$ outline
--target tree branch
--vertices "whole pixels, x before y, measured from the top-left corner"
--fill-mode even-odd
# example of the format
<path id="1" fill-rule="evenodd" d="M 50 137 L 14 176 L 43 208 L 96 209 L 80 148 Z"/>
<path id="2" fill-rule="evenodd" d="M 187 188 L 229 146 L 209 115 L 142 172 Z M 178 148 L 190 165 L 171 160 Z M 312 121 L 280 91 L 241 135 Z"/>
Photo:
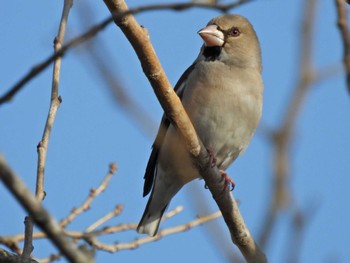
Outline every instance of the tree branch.
<path id="1" fill-rule="evenodd" d="M 36 184 L 36 196 L 39 200 L 43 200 L 45 196 L 44 191 L 44 174 L 46 158 L 47 150 L 48 145 L 51 132 L 54 122 L 58 108 L 61 102 L 61 98 L 58 94 L 58 90 L 60 74 L 61 62 L 61 57 L 57 57 L 54 61 L 51 100 L 49 111 L 46 122 L 42 138 L 37 147 L 38 155 L 37 179 Z M 61 49 L 64 39 L 68 17 L 70 9 L 73 3 L 72 0 L 65 0 L 60 24 L 58 34 L 55 38 L 54 43 L 54 53 L 57 54 Z"/>
<path id="2" fill-rule="evenodd" d="M 71 262 L 77 263 L 84 262 L 92 262 L 94 261 L 79 250 L 71 239 L 67 238 L 59 224 L 53 219 L 47 211 L 29 190 L 26 186 L 10 169 L 1 155 L 0 157 L 0 178 L 9 190 L 32 218 L 38 227 L 39 227 L 46 233 L 48 237 L 56 246 L 65 257 Z"/>
<path id="3" fill-rule="evenodd" d="M 39 201 L 43 200 L 45 196 L 44 191 L 44 173 L 47 149 L 50 135 L 56 114 L 58 108 L 61 102 L 61 98 L 58 95 L 58 89 L 61 61 L 60 57 L 55 60 L 54 64 L 53 73 L 52 90 L 50 107 L 42 139 L 37 147 L 38 155 L 37 175 L 36 182 L 36 197 Z M 64 38 L 64 33 L 65 35 L 67 21 L 70 9 L 73 3 L 72 0 L 65 0 L 63 8 L 62 15 L 59 27 L 59 31 L 58 35 L 55 39 L 54 44 L 55 53 L 61 48 Z M 32 243 L 33 237 L 33 221 L 31 217 L 27 216 L 25 219 L 25 234 L 24 247 L 22 255 L 22 258 L 26 260 L 30 259 L 31 254 L 34 248 Z"/>
<path id="4" fill-rule="evenodd" d="M 33 243 L 33 223 L 32 219 L 28 216 L 26 216 L 24 221 L 25 227 L 24 240 L 23 251 L 21 257 L 22 259 L 26 260 L 30 260 L 31 256 L 31 254 L 34 248 Z"/>
<path id="5" fill-rule="evenodd" d="M 87 210 L 90 209 L 91 202 L 101 193 L 106 189 L 108 185 L 110 180 L 117 170 L 117 166 L 115 163 L 111 163 L 109 167 L 109 171 L 105 177 L 102 182 L 98 187 L 99 188 L 92 188 L 90 191 L 89 195 L 83 203 L 82 205 L 77 208 L 73 208 L 71 212 L 65 219 L 61 220 L 60 224 L 62 228 L 64 228 L 75 219 L 78 215 Z"/>
<path id="6" fill-rule="evenodd" d="M 192 124 L 183 107 L 180 100 L 173 90 L 163 70 L 147 35 L 136 21 L 133 16 L 129 15 L 125 16 L 113 15 L 114 22 L 119 26 L 133 47 L 141 63 L 142 69 L 150 82 L 156 95 L 166 114 L 176 128 L 183 140 L 187 148 L 218 205 L 231 234 L 232 242 L 236 244 L 245 258 L 249 262 L 267 262 L 266 258 L 263 252 L 258 248 L 245 224 L 232 195 L 228 190 L 223 193 L 224 183 L 216 166 L 211 169 L 207 152 L 205 148 L 197 136 Z M 124 1 L 112 0 L 103 0 L 112 14 L 129 10 Z"/>
<path id="7" fill-rule="evenodd" d="M 152 237 L 146 236 L 127 243 L 107 244 L 101 242 L 94 236 L 86 238 L 95 248 L 109 252 L 116 252 L 122 250 L 134 249 L 144 244 L 156 241 L 166 236 L 190 230 L 190 229 L 201 225 L 205 223 L 218 218 L 221 217 L 221 212 L 219 211 L 206 216 L 199 216 L 194 220 L 184 224 L 177 226 L 161 230 L 156 236 Z M 135 227 L 136 229 L 136 223 Z"/>

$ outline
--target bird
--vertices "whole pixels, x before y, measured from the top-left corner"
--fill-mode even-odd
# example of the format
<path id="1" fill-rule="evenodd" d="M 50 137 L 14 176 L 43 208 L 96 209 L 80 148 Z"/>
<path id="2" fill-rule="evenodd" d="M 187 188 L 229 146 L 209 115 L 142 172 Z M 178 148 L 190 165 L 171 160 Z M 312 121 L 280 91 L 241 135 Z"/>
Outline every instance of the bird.
<path id="1" fill-rule="evenodd" d="M 245 17 L 235 14 L 226 14 L 212 19 L 205 27 L 197 32 L 204 42 L 198 56 L 190 67 L 181 76 L 174 88 L 182 103 L 201 141 L 206 148 L 213 163 L 223 173 L 234 160 L 245 151 L 253 135 L 256 130 L 262 114 L 263 86 L 261 49 L 257 35 L 252 25 Z M 153 236 L 157 234 L 162 217 L 171 200 L 184 185 L 197 178 L 202 179 L 200 175 L 175 128 L 164 113 L 152 149 L 145 173 L 143 193 L 144 197 L 151 192 L 145 209 L 137 228 L 138 233 Z"/>

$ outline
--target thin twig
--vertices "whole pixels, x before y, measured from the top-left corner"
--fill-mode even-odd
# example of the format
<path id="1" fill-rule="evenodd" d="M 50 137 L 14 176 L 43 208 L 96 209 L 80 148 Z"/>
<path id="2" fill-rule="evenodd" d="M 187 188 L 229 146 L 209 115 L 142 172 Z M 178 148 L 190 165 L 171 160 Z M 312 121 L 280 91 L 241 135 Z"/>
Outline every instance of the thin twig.
<path id="1" fill-rule="evenodd" d="M 133 223 L 125 223 L 114 226 L 107 226 L 100 230 L 90 229 L 94 227 L 89 227 L 84 231 L 71 231 L 65 230 L 64 233 L 69 237 L 73 238 L 74 240 L 81 239 L 87 236 L 99 236 L 111 234 L 124 231 L 132 230 L 136 230 L 137 224 Z M 24 240 L 24 234 L 19 234 L 12 236 L 0 236 L 0 244 L 5 246 L 16 252 L 18 248 L 18 243 Z M 183 206 L 178 206 L 173 209 L 169 211 L 163 216 L 162 221 L 163 222 L 175 216 L 183 211 Z M 48 236 L 43 232 L 33 232 L 33 239 L 42 239 Z"/>
<path id="2" fill-rule="evenodd" d="M 76 241 L 83 239 L 89 242 L 94 242 L 97 237 L 101 237 L 107 235 L 113 234 L 119 232 L 130 230 L 136 230 L 137 224 L 133 223 L 128 224 L 122 224 L 115 226 L 109 226 L 99 230 L 91 229 L 96 227 L 88 227 L 84 232 L 76 231 L 65 231 L 66 235 L 72 238 Z M 163 221 L 167 220 L 180 213 L 184 210 L 182 206 L 178 206 L 173 209 L 165 214 L 162 220 Z M 43 263 L 48 263 L 60 259 L 61 255 L 60 253 L 56 254 L 53 254 L 46 258 L 38 260 Z M 216 219 L 210 215 L 201 220 L 209 219 L 208 221 Z M 10 237 L 5 237 L 5 240 L 10 240 L 15 241 Z M 39 233 L 34 233 L 34 236 L 40 236 L 41 232 L 37 232 Z M 103 246 L 115 246 L 113 245 L 103 244 Z M 119 210 L 118 208 L 117 206 L 117 210 Z M 203 220 L 203 224 L 205 223 Z M 116 252 L 116 250 L 112 252 Z M 22 235 L 17 235 L 20 236 Z"/>
<path id="3" fill-rule="evenodd" d="M 58 108 L 62 100 L 59 96 L 58 92 L 58 88 L 59 84 L 61 63 L 61 57 L 57 57 L 54 61 L 53 74 L 52 86 L 51 95 L 51 101 L 49 111 L 46 122 L 42 138 L 37 147 L 38 155 L 37 179 L 36 184 L 36 196 L 39 200 L 43 200 L 45 196 L 44 189 L 44 174 L 46 158 L 47 150 L 50 136 Z M 57 54 L 61 50 L 64 40 L 66 29 L 67 22 L 70 9 L 73 3 L 72 0 L 65 0 L 61 19 L 59 27 L 58 34 L 55 38 L 54 43 L 54 53 Z"/>
<path id="4" fill-rule="evenodd" d="M 176 207 L 172 210 L 166 213 L 162 218 L 162 222 L 167 220 L 175 216 L 183 211 L 184 207 L 182 206 L 178 206 Z"/>
<path id="5" fill-rule="evenodd" d="M 15 94 L 21 90 L 27 83 L 39 74 L 45 69 L 54 61 L 58 58 L 64 56 L 67 51 L 76 46 L 90 39 L 112 22 L 114 21 L 112 17 L 108 17 L 98 24 L 85 32 L 81 35 L 73 39 L 66 44 L 57 52 L 53 54 L 43 61 L 32 67 L 32 69 L 26 74 L 12 87 L 0 98 L 0 105 L 11 100 Z M 169 10 L 180 11 L 187 10 L 193 8 L 199 8 L 210 9 L 225 12 L 229 11 L 231 9 L 248 2 L 253 0 L 240 0 L 232 3 L 222 4 L 187 3 L 161 4 L 149 5 L 141 6 L 127 10 L 123 12 L 117 12 L 113 13 L 114 17 L 122 17 L 131 14 L 135 14 L 148 11 L 161 10 Z"/>
<path id="6" fill-rule="evenodd" d="M 72 211 L 69 216 L 61 220 L 60 225 L 63 229 L 76 218 L 76 216 L 85 211 L 89 208 L 92 201 L 102 192 L 106 189 L 108 185 L 111 178 L 115 173 L 117 169 L 117 165 L 114 163 L 109 164 L 109 170 L 107 174 L 99 186 L 95 189 L 91 189 L 89 196 L 87 198 L 79 208 L 72 209 Z M 18 243 L 24 240 L 25 238 L 24 234 L 20 234 L 12 236 L 0 236 L 0 243 L 6 246 L 15 252 L 19 251 Z M 32 236 L 34 240 L 35 239 L 42 239 L 48 236 L 43 232 L 34 232 Z M 116 207 L 120 209 L 120 205 Z M 69 236 L 69 232 L 67 235 Z"/>
<path id="7" fill-rule="evenodd" d="M 33 224 L 32 219 L 28 216 L 26 216 L 24 221 L 25 227 L 24 241 L 23 250 L 21 257 L 25 260 L 26 260 L 30 259 L 31 255 L 32 252 L 34 248 L 33 245 Z"/>
<path id="8" fill-rule="evenodd" d="M 8 189 L 14 196 L 34 221 L 38 227 L 42 229 L 46 233 L 48 237 L 56 246 L 63 255 L 71 262 L 94 262 L 91 258 L 85 256 L 76 246 L 73 241 L 67 238 L 59 224 L 53 219 L 47 211 L 30 191 L 27 187 L 10 169 L 2 156 L 0 156 L 0 178 Z"/>
<path id="9" fill-rule="evenodd" d="M 163 70 L 147 35 L 136 21 L 132 15 L 122 17 L 113 15 L 114 20 L 126 36 L 133 47 L 141 63 L 142 68 L 167 116 L 176 128 L 201 175 L 204 179 L 206 183 L 222 213 L 227 226 L 230 232 L 233 243 L 237 245 L 243 255 L 248 262 L 267 262 L 265 255 L 256 244 L 244 222 L 237 205 L 230 191 L 223 192 L 224 187 L 224 183 L 217 167 L 211 167 L 206 149 L 198 137 L 188 116 L 185 111 L 179 98 L 173 90 Z M 129 10 L 124 1 L 112 0 L 103 0 L 112 14 L 122 11 Z"/>
<path id="10" fill-rule="evenodd" d="M 346 74 L 346 81 L 348 92 L 350 92 L 350 34 L 348 26 L 347 15 L 347 9 L 346 4 L 344 0 L 335 0 L 335 2 L 337 9 L 338 20 L 337 22 L 338 26 L 342 39 L 344 51 L 343 60 L 345 70 Z"/>
<path id="11" fill-rule="evenodd" d="M 109 170 L 107 174 L 100 184 L 96 189 L 94 188 L 91 189 L 89 195 L 79 208 L 73 208 L 71 212 L 66 218 L 61 220 L 60 223 L 61 227 L 64 228 L 70 223 L 80 214 L 89 209 L 90 209 L 91 202 L 101 193 L 106 189 L 112 176 L 116 173 L 117 169 L 117 164 L 115 163 L 111 163 L 109 167 Z"/>
<path id="12" fill-rule="evenodd" d="M 123 205 L 119 204 L 118 204 L 116 208 L 109 212 L 105 215 L 100 218 L 100 219 L 96 221 L 88 227 L 86 227 L 88 228 L 84 231 L 88 233 L 93 231 L 97 228 L 105 223 L 114 217 L 118 216 L 122 211 L 123 209 Z"/>
<path id="13" fill-rule="evenodd" d="M 52 88 L 51 101 L 49 112 L 46 123 L 42 139 L 37 147 L 38 153 L 37 180 L 36 178 L 36 197 L 39 201 L 43 200 L 45 196 L 44 191 L 44 173 L 47 149 L 50 135 L 58 107 L 59 107 L 61 100 L 58 96 L 58 88 L 61 62 L 61 58 L 57 58 L 54 63 L 53 74 Z M 54 48 L 56 53 L 60 49 L 64 39 L 64 33 L 65 35 L 67 21 L 70 9 L 72 5 L 72 0 L 65 0 L 63 8 L 62 15 L 59 27 L 59 31 L 58 35 L 55 39 Z M 33 225 L 33 221 L 30 217 L 26 217 L 25 222 L 25 240 L 23 249 L 22 258 L 29 259 L 34 247 L 32 243 Z"/>
<path id="14" fill-rule="evenodd" d="M 97 249 L 106 251 L 111 252 L 116 252 L 122 250 L 130 249 L 134 249 L 144 244 L 156 241 L 166 236 L 186 231 L 192 228 L 203 224 L 207 222 L 215 219 L 221 217 L 221 212 L 219 211 L 214 213 L 207 216 L 200 217 L 188 223 L 173 227 L 161 230 L 156 236 L 152 237 L 146 237 L 140 238 L 132 242 L 126 243 L 119 243 L 110 245 L 101 242 L 95 237 L 91 237 L 87 239 L 91 244 L 93 246 Z"/>

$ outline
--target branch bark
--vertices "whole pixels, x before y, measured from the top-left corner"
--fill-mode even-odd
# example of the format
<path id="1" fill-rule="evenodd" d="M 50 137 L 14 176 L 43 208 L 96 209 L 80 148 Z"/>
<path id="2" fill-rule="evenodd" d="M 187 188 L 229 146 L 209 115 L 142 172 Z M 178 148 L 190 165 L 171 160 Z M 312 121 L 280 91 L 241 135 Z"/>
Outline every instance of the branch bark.
<path id="1" fill-rule="evenodd" d="M 67 238 L 59 224 L 53 219 L 47 211 L 30 191 L 26 186 L 13 172 L 8 166 L 2 156 L 0 156 L 0 178 L 9 190 L 28 213 L 37 225 L 39 227 L 46 233 L 48 237 L 68 260 L 70 262 L 79 263 L 83 262 L 92 263 L 92 259 L 88 257 L 81 251 L 76 246 L 71 239 Z"/>
<path id="2" fill-rule="evenodd" d="M 105 4 L 113 15 L 114 22 L 119 26 L 133 47 L 141 63 L 142 68 L 167 116 L 177 129 L 194 161 L 206 183 L 222 213 L 225 221 L 229 229 L 233 243 L 237 245 L 247 262 L 267 262 L 265 255 L 256 244 L 244 222 L 237 205 L 230 191 L 223 192 L 224 187 L 224 183 L 217 168 L 210 166 L 207 151 L 198 137 L 194 129 L 192 124 L 185 111 L 180 100 L 173 90 L 164 72 L 147 35 L 141 27 L 131 15 L 121 16 L 120 12 L 126 12 L 128 8 L 124 1 L 118 0 L 104 0 Z"/>
<path id="3" fill-rule="evenodd" d="M 61 63 L 62 59 L 61 57 L 57 57 L 54 61 L 53 74 L 51 96 L 51 101 L 49 111 L 46 122 L 42 138 L 37 147 L 38 155 L 37 177 L 36 184 L 36 196 L 39 200 L 43 200 L 45 196 L 44 189 L 44 174 L 46 159 L 47 150 L 50 136 L 56 115 L 58 109 L 60 105 L 62 100 L 58 93 L 58 88 L 59 84 Z M 54 54 L 58 53 L 61 49 L 63 44 L 69 12 L 71 7 L 73 3 L 72 0 L 65 0 L 61 19 L 59 27 L 58 34 L 55 38 L 54 43 Z"/>

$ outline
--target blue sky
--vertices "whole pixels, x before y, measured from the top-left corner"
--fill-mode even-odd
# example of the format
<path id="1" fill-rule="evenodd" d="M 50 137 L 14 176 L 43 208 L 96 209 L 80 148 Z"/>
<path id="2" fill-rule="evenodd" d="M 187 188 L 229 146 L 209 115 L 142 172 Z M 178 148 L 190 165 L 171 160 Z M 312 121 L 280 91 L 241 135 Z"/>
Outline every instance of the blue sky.
<path id="1" fill-rule="evenodd" d="M 112 161 L 118 163 L 119 169 L 106 191 L 93 204 L 93 209 L 80 217 L 68 228 L 72 230 L 81 230 L 121 202 L 125 211 L 110 224 L 138 222 L 148 199 L 142 198 L 143 174 L 162 111 L 130 45 L 117 27 L 111 25 L 98 35 L 97 49 L 102 49 L 108 54 L 106 63 L 136 102 L 137 110 L 150 116 L 150 130 L 146 132 L 116 103 L 110 91 L 86 55 L 90 49 L 85 45 L 66 55 L 62 63 L 60 90 L 63 102 L 58 112 L 49 146 L 46 168 L 45 187 L 47 194 L 44 204 L 57 220 L 65 217 L 72 207 L 79 205 L 86 197 L 90 188 L 99 184 Z M 299 262 L 350 262 L 350 213 L 348 208 L 350 176 L 350 145 L 348 136 L 350 128 L 349 94 L 346 90 L 344 73 L 341 68 L 337 74 L 313 86 L 307 96 L 296 124 L 290 165 L 291 173 L 289 188 L 292 195 L 291 206 L 312 214 L 304 232 Z M 300 22 L 305 2 L 300 0 L 288 1 L 266 0 L 253 2 L 231 11 L 249 17 L 257 32 L 263 50 L 264 110 L 261 125 L 276 129 L 282 120 L 296 82 L 299 46 L 301 34 Z M 3 37 L 0 43 L 0 96 L 32 67 L 52 53 L 53 40 L 57 30 L 62 8 L 62 1 L 24 1 L 5 1 L 0 11 L 0 29 Z M 34 191 L 37 159 L 36 146 L 41 137 L 48 110 L 51 86 L 52 71 L 52 66 L 29 83 L 10 103 L 0 106 L 0 152 L 26 184 Z M 158 11 L 136 15 L 139 23 L 147 27 L 154 47 L 172 85 L 196 57 L 202 42 L 196 32 L 219 13 L 211 10 L 194 9 L 182 12 Z M 261 132 L 257 132 L 248 149 L 228 170 L 236 183 L 234 194 L 240 201 L 240 209 L 253 236 L 258 237 L 272 192 L 271 177 L 273 168 L 272 147 Z M 167 237 L 155 243 L 147 244 L 135 250 L 113 253 L 97 252 L 97 262 L 129 261 L 177 262 L 181 261 L 226 262 L 222 252 L 210 242 L 203 226 L 183 233 Z M 336 11 L 333 1 L 319 1 L 314 36 L 313 63 L 316 69 L 342 64 L 342 47 L 336 23 Z M 66 40 L 75 37 L 110 14 L 102 1 L 75 1 L 69 17 Z M 190 221 L 200 212 L 191 193 L 198 191 L 212 212 L 217 209 L 202 181 L 196 181 L 187 186 L 173 199 L 170 208 L 180 205 L 186 206 L 183 213 L 161 225 L 161 229 Z M 0 235 L 23 233 L 24 212 L 4 186 L 0 185 L 0 215 Z M 266 251 L 270 262 L 285 262 L 290 238 L 294 232 L 290 229 L 291 213 L 287 211 L 278 219 Z M 139 237 L 134 231 L 102 239 L 108 242 L 127 242 Z M 46 251 L 52 251 L 50 244 L 41 241 L 34 244 L 36 257 L 47 257 Z M 89 5 L 94 12 L 88 18 L 84 5 Z M 222 218 L 214 222 L 226 231 Z M 128 1 L 129 6 L 136 6 L 140 1 Z M 228 235 L 219 238 L 230 242 Z M 143 4 L 156 2 L 142 1 Z M 82 24 L 82 16 L 86 18 Z"/>

